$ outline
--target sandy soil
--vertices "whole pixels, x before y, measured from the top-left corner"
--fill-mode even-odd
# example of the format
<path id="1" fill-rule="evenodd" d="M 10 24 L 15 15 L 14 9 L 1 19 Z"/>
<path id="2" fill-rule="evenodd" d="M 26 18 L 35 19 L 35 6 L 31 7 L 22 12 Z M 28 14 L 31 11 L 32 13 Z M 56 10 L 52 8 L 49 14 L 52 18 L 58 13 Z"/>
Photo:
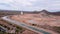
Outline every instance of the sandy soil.
<path id="1" fill-rule="evenodd" d="M 45 24 L 52 26 L 60 26 L 60 16 L 51 16 L 53 15 L 47 16 L 43 16 L 39 14 L 26 14 L 24 15 L 17 15 L 11 16 L 11 19 L 15 20 L 26 23 L 27 24 L 32 24 L 43 25 L 47 25 Z"/>

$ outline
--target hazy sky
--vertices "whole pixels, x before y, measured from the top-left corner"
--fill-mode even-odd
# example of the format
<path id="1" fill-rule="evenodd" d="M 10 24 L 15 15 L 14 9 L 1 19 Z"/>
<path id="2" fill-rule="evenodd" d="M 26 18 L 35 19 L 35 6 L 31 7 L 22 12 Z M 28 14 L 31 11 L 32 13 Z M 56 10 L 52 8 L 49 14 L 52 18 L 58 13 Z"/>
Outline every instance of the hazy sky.
<path id="1" fill-rule="evenodd" d="M 23 10 L 27 11 L 36 10 L 41 10 L 45 9 L 51 11 L 59 11 L 60 9 L 60 0 L 0 0 L 0 9 L 2 9 L 6 10 L 4 9 L 9 10 Z"/>

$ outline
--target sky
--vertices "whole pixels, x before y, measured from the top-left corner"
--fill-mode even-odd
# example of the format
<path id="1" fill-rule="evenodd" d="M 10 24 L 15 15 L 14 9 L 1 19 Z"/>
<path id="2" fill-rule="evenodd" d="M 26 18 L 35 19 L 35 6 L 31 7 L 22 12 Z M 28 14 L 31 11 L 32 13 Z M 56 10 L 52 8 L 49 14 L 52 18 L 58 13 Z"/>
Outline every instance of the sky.
<path id="1" fill-rule="evenodd" d="M 60 0 L 0 0 L 0 9 L 5 10 L 16 10 L 29 11 L 34 11 L 37 10 L 35 11 L 40 11 L 44 9 L 52 12 L 56 11 L 60 11 Z"/>

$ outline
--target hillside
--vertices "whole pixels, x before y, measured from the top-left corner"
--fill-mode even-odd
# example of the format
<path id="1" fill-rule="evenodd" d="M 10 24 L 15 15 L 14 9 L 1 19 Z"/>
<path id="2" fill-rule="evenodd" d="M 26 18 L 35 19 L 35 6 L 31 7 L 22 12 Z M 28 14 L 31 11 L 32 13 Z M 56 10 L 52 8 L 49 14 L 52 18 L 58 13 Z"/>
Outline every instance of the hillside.
<path id="1" fill-rule="evenodd" d="M 17 15 L 10 16 L 11 19 L 16 20 L 20 22 L 26 23 L 27 25 L 36 26 L 37 27 L 46 29 L 55 31 L 59 32 L 60 34 L 60 28 L 59 30 L 60 24 L 60 16 L 57 11 L 57 16 L 56 14 L 55 16 L 56 13 L 54 12 L 52 13 L 45 10 L 42 11 L 41 11 L 37 14 L 38 13 L 33 14 L 35 13 L 32 14 L 28 13 L 29 14 Z M 54 28 L 55 28 L 55 29 L 54 30 Z M 56 30 L 56 29 L 57 29 L 58 30 Z"/>

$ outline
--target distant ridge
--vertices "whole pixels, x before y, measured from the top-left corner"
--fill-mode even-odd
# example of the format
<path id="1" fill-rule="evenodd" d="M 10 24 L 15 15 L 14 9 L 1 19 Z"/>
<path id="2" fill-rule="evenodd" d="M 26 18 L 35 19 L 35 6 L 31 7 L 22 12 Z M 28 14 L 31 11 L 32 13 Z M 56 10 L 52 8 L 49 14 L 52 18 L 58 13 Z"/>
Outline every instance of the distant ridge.
<path id="1" fill-rule="evenodd" d="M 42 11 L 39 12 L 41 13 L 48 13 L 50 12 L 46 10 L 42 10 Z"/>
<path id="2" fill-rule="evenodd" d="M 56 12 L 50 12 L 50 14 L 60 16 L 60 11 Z"/>
<path id="3" fill-rule="evenodd" d="M 50 15 L 53 15 L 60 16 L 60 11 L 54 12 L 50 12 L 46 10 L 42 10 L 42 11 L 39 12 L 42 13 Z"/>
<path id="4" fill-rule="evenodd" d="M 23 12 L 26 14 L 37 14 L 42 13 L 46 15 L 55 15 L 60 16 L 60 11 L 56 12 L 50 12 L 46 10 L 42 10 L 40 11 L 22 11 Z M 19 11 L 15 10 L 17 11 L 13 10 L 0 10 L 0 15 L 8 15 L 6 14 L 11 15 L 16 15 L 21 13 L 21 11 Z"/>

